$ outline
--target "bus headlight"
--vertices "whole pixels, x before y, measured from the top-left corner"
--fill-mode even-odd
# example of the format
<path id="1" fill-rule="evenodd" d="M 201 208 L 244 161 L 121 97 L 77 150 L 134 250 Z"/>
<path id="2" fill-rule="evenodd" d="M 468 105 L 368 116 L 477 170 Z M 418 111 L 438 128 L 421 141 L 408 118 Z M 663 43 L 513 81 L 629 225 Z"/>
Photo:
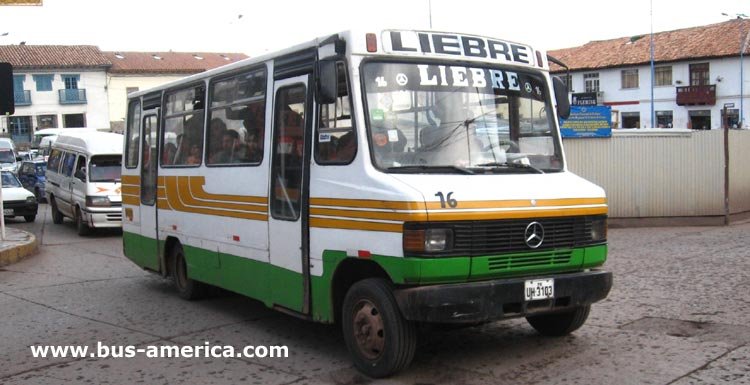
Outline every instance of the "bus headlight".
<path id="1" fill-rule="evenodd" d="M 597 218 L 593 219 L 591 227 L 591 241 L 593 242 L 602 241 L 606 240 L 607 234 L 607 218 L 606 217 L 602 218 Z"/>
<path id="2" fill-rule="evenodd" d="M 452 247 L 453 237 L 453 231 L 450 229 L 404 229 L 403 242 L 404 251 L 408 253 L 432 253 L 449 251 Z"/>
<path id="3" fill-rule="evenodd" d="M 86 199 L 86 206 L 89 207 L 110 207 L 111 203 L 108 197 L 104 196 L 87 196 Z"/>

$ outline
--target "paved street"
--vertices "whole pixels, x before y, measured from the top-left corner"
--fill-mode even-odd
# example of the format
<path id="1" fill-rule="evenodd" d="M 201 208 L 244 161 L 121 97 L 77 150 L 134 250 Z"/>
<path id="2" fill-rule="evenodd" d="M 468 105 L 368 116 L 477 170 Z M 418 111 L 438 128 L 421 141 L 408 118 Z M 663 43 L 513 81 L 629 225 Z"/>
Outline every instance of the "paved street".
<path id="1" fill-rule="evenodd" d="M 256 301 L 225 293 L 195 303 L 179 299 L 168 281 L 144 272 L 122 256 L 120 232 L 107 232 L 80 239 L 69 219 L 62 225 L 52 225 L 48 207 L 42 204 L 36 224 L 10 220 L 9 226 L 34 232 L 40 240 L 40 254 L 0 270 L 0 384 L 124 383 L 287 384 L 352 384 L 371 383 L 352 368 L 338 327 L 309 323 L 269 310 Z M 571 336 L 557 339 L 540 337 L 521 319 L 458 330 L 423 330 L 412 367 L 384 383 L 415 384 L 750 384 L 750 221 L 726 227 L 611 229 L 608 269 L 615 272 L 615 283 L 609 299 L 595 306 L 587 324 Z M 215 345 L 288 345 L 290 357 L 285 359 L 144 358 L 73 359 L 32 358 L 29 345 L 96 345 L 97 340 L 106 345 L 204 345 L 205 340 Z"/>

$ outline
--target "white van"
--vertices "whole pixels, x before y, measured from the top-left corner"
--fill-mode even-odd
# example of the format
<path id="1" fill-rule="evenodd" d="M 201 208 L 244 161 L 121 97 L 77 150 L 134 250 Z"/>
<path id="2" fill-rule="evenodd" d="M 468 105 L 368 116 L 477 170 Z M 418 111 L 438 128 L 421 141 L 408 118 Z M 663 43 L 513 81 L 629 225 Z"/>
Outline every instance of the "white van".
<path id="1" fill-rule="evenodd" d="M 77 132 L 58 136 L 52 147 L 47 166 L 45 189 L 47 198 L 52 210 L 53 221 L 56 225 L 62 223 L 65 216 L 75 220 L 79 235 L 86 235 L 91 228 L 122 227 L 121 198 L 121 162 L 123 147 L 123 136 L 119 134 L 99 132 Z"/>
<path id="2" fill-rule="evenodd" d="M 9 171 L 15 173 L 19 164 L 19 158 L 13 140 L 9 138 L 0 138 L 0 170 L 5 171 Z"/>

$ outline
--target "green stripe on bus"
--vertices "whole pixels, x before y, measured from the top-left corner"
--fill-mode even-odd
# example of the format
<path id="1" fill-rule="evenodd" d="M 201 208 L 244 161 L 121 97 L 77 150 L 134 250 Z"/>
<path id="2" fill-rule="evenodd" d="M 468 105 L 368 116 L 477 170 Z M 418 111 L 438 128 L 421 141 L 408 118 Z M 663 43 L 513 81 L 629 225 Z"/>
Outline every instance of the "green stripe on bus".
<path id="1" fill-rule="evenodd" d="M 474 257 L 407 258 L 373 255 L 368 259 L 381 266 L 394 283 L 407 285 L 455 283 L 505 278 L 531 274 L 547 274 L 591 268 L 602 265 L 606 261 L 607 245 L 599 245 L 586 248 Z M 277 305 L 300 312 L 303 307 L 303 279 L 302 274 L 263 262 L 189 246 L 184 246 L 189 277 L 262 301 L 268 308 Z M 349 258 L 344 251 L 327 250 L 323 254 L 323 276 L 311 276 L 312 318 L 320 322 L 334 322 L 334 315 L 332 286 L 335 272 L 343 260 Z M 135 234 L 123 232 L 126 255 L 140 266 L 158 270 L 158 257 L 144 257 L 146 250 L 156 250 L 156 244 L 154 240 Z M 313 264 L 321 262 L 313 260 Z"/>
<path id="2" fill-rule="evenodd" d="M 123 231 L 123 251 L 125 256 L 134 262 L 138 266 L 155 271 L 159 271 L 159 259 L 157 253 L 157 242 L 151 238 L 144 237 L 139 234 L 132 233 Z"/>

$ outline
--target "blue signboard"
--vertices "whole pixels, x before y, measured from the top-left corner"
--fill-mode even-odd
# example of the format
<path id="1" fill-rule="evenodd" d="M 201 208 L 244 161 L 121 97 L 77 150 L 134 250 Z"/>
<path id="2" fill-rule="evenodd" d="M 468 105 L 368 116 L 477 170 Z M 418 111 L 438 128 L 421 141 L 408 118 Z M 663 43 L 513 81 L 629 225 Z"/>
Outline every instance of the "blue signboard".
<path id="1" fill-rule="evenodd" d="M 607 106 L 571 106 L 570 115 L 568 119 L 561 119 L 560 123 L 561 131 L 562 138 L 607 137 L 611 137 L 611 107 Z"/>

